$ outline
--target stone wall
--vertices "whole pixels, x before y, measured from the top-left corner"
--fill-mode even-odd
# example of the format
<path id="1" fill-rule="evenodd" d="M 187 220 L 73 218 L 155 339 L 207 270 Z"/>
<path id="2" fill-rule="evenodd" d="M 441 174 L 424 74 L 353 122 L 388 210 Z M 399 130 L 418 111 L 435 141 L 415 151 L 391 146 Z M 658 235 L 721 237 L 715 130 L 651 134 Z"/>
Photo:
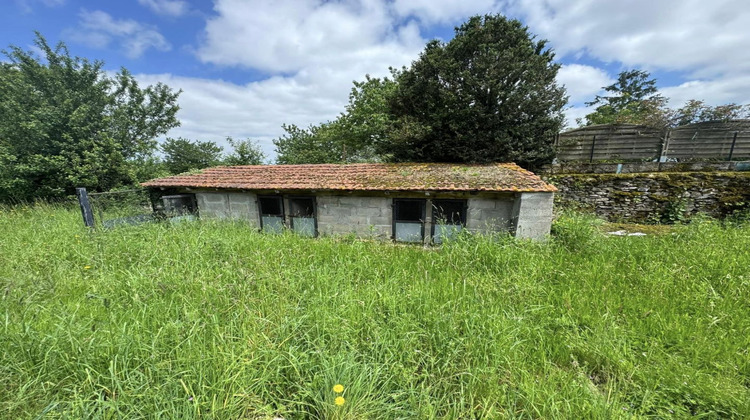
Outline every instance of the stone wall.
<path id="1" fill-rule="evenodd" d="M 243 192 L 200 192 L 196 194 L 196 199 L 201 217 L 210 218 L 232 219 L 245 221 L 254 226 L 259 226 L 259 216 L 257 204 L 257 198 L 255 194 Z"/>
<path id="2" fill-rule="evenodd" d="M 443 198 L 462 198 L 467 200 L 467 230 L 478 233 L 511 232 L 518 232 L 517 237 L 540 239 L 549 234 L 551 215 L 552 193 L 518 194 L 489 194 L 477 195 L 465 193 L 451 195 Z M 369 237 L 387 239 L 392 237 L 392 204 L 394 196 L 381 196 L 371 195 L 365 196 L 347 195 L 319 194 L 316 196 L 318 232 L 322 235 L 332 235 L 353 234 L 360 237 Z M 195 192 L 201 218 L 222 218 L 246 221 L 253 226 L 259 227 L 259 214 L 256 194 L 249 192 Z M 437 198 L 429 195 L 422 195 L 414 198 Z M 519 203 L 526 203 L 522 207 Z"/>
<path id="3" fill-rule="evenodd" d="M 467 230 L 478 233 L 489 233 L 507 231 L 511 231 L 513 227 L 513 205 L 514 201 L 512 198 L 494 197 L 489 198 L 472 198 L 468 199 Z"/>
<path id="4" fill-rule="evenodd" d="M 613 163 L 585 163 L 567 162 L 547 165 L 541 168 L 537 173 L 541 175 L 584 174 L 617 174 L 663 172 L 717 172 L 740 171 L 750 171 L 750 161 L 698 161 L 694 162 L 635 162 Z"/>
<path id="5" fill-rule="evenodd" d="M 613 221 L 665 223 L 675 222 L 699 213 L 721 218 L 739 209 L 747 208 L 750 201 L 750 172 L 682 172 L 676 173 L 663 172 L 657 173 L 623 174 L 602 174 L 550 175 L 543 178 L 558 187 L 559 192 L 556 196 L 557 207 L 563 207 L 594 211 L 598 216 Z"/>
<path id="6" fill-rule="evenodd" d="M 386 197 L 343 196 L 325 195 L 316 196 L 319 233 L 323 235 L 352 234 L 363 237 L 391 238 L 392 214 L 391 199 Z"/>

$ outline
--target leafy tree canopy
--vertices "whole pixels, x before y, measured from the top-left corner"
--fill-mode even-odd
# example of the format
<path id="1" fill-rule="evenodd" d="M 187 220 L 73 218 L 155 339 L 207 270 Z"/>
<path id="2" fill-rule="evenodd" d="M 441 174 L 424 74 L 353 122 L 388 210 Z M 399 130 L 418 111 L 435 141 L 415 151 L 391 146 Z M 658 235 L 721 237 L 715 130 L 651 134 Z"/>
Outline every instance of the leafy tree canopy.
<path id="1" fill-rule="evenodd" d="M 161 145 L 161 150 L 164 155 L 164 164 L 169 172 L 173 174 L 177 174 L 205 168 L 218 165 L 222 163 L 222 147 L 211 141 L 197 141 L 181 138 L 167 138 Z"/>
<path id="2" fill-rule="evenodd" d="M 627 70 L 620 73 L 616 82 L 602 88 L 611 95 L 603 96 L 597 95 L 593 101 L 585 103 L 589 106 L 597 105 L 593 112 L 585 116 L 585 125 L 604 124 L 621 124 L 625 123 L 646 125 L 652 127 L 662 129 L 693 123 L 708 121 L 725 121 L 750 117 L 750 107 L 746 105 L 730 104 L 715 106 L 711 106 L 700 100 L 689 100 L 682 108 L 674 109 L 668 106 L 668 99 L 660 94 L 656 86 L 656 80 L 650 77 L 650 73 L 640 70 Z M 584 124 L 579 120 L 579 124 Z"/>
<path id="3" fill-rule="evenodd" d="M 287 134 L 274 141 L 279 163 L 327 163 L 331 162 L 392 161 L 488 162 L 513 161 L 532 167 L 549 161 L 553 158 L 552 137 L 561 127 L 563 119 L 562 110 L 567 100 L 564 89 L 556 84 L 555 80 L 559 65 L 553 62 L 554 54 L 546 46 L 546 41 L 538 41 L 518 20 L 511 20 L 499 15 L 473 17 L 457 29 L 454 39 L 447 43 L 432 40 L 411 67 L 392 71 L 392 77 L 383 79 L 367 77 L 365 81 L 355 82 L 345 110 L 336 120 L 304 129 L 291 125 L 284 125 Z"/>
<path id="4" fill-rule="evenodd" d="M 380 160 L 375 151 L 375 145 L 383 141 L 387 136 L 387 132 L 390 122 L 387 99 L 396 86 L 395 80 L 387 78 L 373 78 L 368 75 L 363 82 L 354 82 L 345 111 L 334 120 L 318 125 L 314 125 L 304 129 L 292 124 L 282 126 L 287 133 L 272 141 L 276 147 L 277 162 L 283 164 L 322 163 L 343 163 L 376 161 Z"/>
<path id="5" fill-rule="evenodd" d="M 227 137 L 227 141 L 232 149 L 228 156 L 225 158 L 223 163 L 230 166 L 237 165 L 262 165 L 267 156 L 262 151 L 258 143 L 249 139 L 241 140 L 235 140 L 231 137 Z"/>
<path id="6" fill-rule="evenodd" d="M 0 201 L 24 200 L 61 197 L 72 193 L 75 187 L 81 186 L 97 190 L 105 190 L 133 182 L 133 162 L 151 153 L 156 147 L 155 137 L 166 133 L 170 128 L 178 126 L 176 101 L 179 93 L 162 84 L 141 88 L 130 73 L 123 69 L 112 78 L 103 71 L 103 62 L 71 56 L 63 42 L 52 48 L 38 32 L 35 42 L 43 57 L 14 46 L 3 52 L 8 61 L 0 65 Z"/>
<path id="7" fill-rule="evenodd" d="M 556 76 L 560 65 L 553 61 L 554 55 L 543 40 L 537 40 L 520 21 L 498 15 L 474 16 L 456 30 L 455 36 L 450 42 L 430 41 L 417 61 L 397 77 L 397 87 L 388 102 L 392 120 L 387 139 L 379 145 L 378 151 L 397 161 L 490 162 L 513 161 L 525 166 L 534 167 L 550 161 L 554 155 L 552 139 L 562 126 L 563 118 L 562 110 L 567 101 L 564 88 L 556 84 Z"/>

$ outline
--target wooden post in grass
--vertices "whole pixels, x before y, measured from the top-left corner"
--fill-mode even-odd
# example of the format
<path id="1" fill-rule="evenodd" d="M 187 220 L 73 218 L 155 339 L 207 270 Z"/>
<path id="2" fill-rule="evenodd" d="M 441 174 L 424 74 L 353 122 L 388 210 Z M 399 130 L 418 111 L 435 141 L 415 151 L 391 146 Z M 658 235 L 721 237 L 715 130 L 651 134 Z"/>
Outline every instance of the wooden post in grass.
<path id="1" fill-rule="evenodd" d="M 84 225 L 90 228 L 94 228 L 95 224 L 92 210 L 86 189 L 84 188 L 76 188 L 76 195 L 78 199 L 82 214 Z"/>

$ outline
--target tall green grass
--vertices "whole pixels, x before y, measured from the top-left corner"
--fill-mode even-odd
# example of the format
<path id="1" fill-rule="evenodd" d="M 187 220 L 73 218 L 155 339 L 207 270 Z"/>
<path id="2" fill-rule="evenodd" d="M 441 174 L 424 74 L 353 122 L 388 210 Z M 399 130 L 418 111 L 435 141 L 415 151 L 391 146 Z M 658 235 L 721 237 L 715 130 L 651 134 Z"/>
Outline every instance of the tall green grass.
<path id="1" fill-rule="evenodd" d="M 156 224 L 93 232 L 82 228 L 79 212 L 49 205 L 0 209 L 0 415 L 9 418 L 213 418 L 286 419 L 497 418 L 750 418 L 750 226 L 725 227 L 709 221 L 695 223 L 660 237 L 606 237 L 598 233 L 588 218 L 566 215 L 555 224 L 555 239 L 543 244 L 502 238 L 464 238 L 436 249 L 330 238 L 312 239 L 258 234 L 241 223 L 196 222 L 176 225 Z M 335 406 L 332 386 L 344 384 L 345 405 Z"/>

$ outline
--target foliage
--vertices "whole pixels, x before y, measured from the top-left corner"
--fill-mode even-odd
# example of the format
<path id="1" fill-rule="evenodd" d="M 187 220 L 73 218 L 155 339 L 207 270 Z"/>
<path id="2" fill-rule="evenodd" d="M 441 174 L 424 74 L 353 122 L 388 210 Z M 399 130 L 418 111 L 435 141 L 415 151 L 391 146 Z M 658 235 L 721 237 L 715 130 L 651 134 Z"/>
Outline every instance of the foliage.
<path id="1" fill-rule="evenodd" d="M 710 121 L 728 121 L 737 119 L 750 118 L 750 105 L 730 104 L 711 106 L 700 100 L 690 100 L 681 108 L 673 109 L 668 106 L 669 99 L 659 94 L 656 85 L 656 80 L 650 77 L 650 73 L 640 70 L 628 70 L 620 73 L 616 82 L 602 89 L 612 94 L 608 96 L 598 96 L 592 101 L 585 104 L 589 106 L 598 105 L 593 112 L 585 116 L 585 125 L 604 124 L 639 124 L 664 130 L 668 128 L 694 123 Z M 583 124 L 580 119 L 578 123 Z"/>
<path id="2" fill-rule="evenodd" d="M 386 99 L 396 86 L 393 80 L 386 78 L 373 78 L 367 75 L 365 81 L 359 82 L 355 81 L 344 113 L 338 116 L 336 120 L 302 129 L 294 125 L 284 125 L 285 135 L 273 140 L 278 157 L 277 162 L 283 164 L 322 163 L 346 163 L 376 161 L 381 159 L 375 152 L 375 145 L 383 141 L 386 136 L 390 122 Z"/>
<path id="3" fill-rule="evenodd" d="M 111 78 L 104 72 L 102 62 L 71 56 L 63 42 L 52 48 L 38 32 L 35 44 L 43 57 L 14 46 L 3 52 L 9 61 L 0 64 L 0 160 L 4 161 L 0 174 L 0 201 L 61 197 L 72 193 L 75 187 L 82 186 L 94 190 L 106 190 L 132 182 L 132 160 L 147 156 L 155 147 L 155 137 L 178 125 L 176 99 L 179 94 L 162 84 L 140 88 L 131 74 L 124 69 Z"/>
<path id="4" fill-rule="evenodd" d="M 231 137 L 227 137 L 227 143 L 231 146 L 232 150 L 224 159 L 223 163 L 230 166 L 239 165 L 259 165 L 263 164 L 266 157 L 258 143 L 249 139 L 241 140 L 235 140 Z"/>
<path id="5" fill-rule="evenodd" d="M 392 123 L 392 117 L 389 111 L 388 101 L 397 88 L 396 78 L 401 74 L 396 69 L 391 69 L 393 78 L 374 78 L 367 75 L 365 81 L 359 82 L 355 81 L 349 97 L 349 102 L 344 113 L 336 120 L 340 127 L 339 133 L 347 142 L 348 153 L 345 160 L 351 162 L 383 160 L 376 152 L 377 147 L 387 141 L 389 129 Z"/>
<path id="6" fill-rule="evenodd" d="M 139 183 L 154 179 L 171 175 L 164 161 L 158 157 L 153 155 L 135 159 L 131 162 L 132 166 L 131 178 Z"/>
<path id="7" fill-rule="evenodd" d="M 484 162 L 513 161 L 527 167 L 535 167 L 550 161 L 554 155 L 552 137 L 561 127 L 563 119 L 562 110 L 567 100 L 564 89 L 556 84 L 556 76 L 560 65 L 555 63 L 553 51 L 546 48 L 546 41 L 538 41 L 520 21 L 508 19 L 500 15 L 474 16 L 455 30 L 455 36 L 449 43 L 432 40 L 410 68 L 404 68 L 397 78 L 397 87 L 388 100 L 392 123 L 386 140 L 380 144 L 379 151 L 397 161 Z"/>
<path id="8" fill-rule="evenodd" d="M 278 164 L 303 164 L 342 163 L 344 146 L 342 140 L 335 134 L 337 130 L 332 123 L 328 122 L 317 126 L 311 125 L 308 129 L 303 129 L 293 124 L 281 126 L 287 133 L 272 141 L 276 149 Z"/>
<path id="9" fill-rule="evenodd" d="M 674 121 L 673 125 L 677 126 L 708 121 L 724 121 L 726 122 L 734 120 L 750 118 L 750 105 L 741 105 L 733 103 L 715 106 L 706 105 L 704 101 L 696 100 L 689 100 L 685 105 L 677 110 L 674 116 Z"/>
<path id="10" fill-rule="evenodd" d="M 258 234 L 248 224 L 204 221 L 174 225 L 151 225 L 91 232 L 82 227 L 79 209 L 17 206 L 0 210 L 0 314 L 0 347 L 4 352 L 0 370 L 0 410 L 9 418 L 368 418 L 750 418 L 750 358 L 750 313 L 747 309 L 750 224 L 727 228 L 710 221 L 675 227 L 669 235 L 640 237 L 608 237 L 597 233 L 574 215 L 567 215 L 554 223 L 559 236 L 543 244 L 500 238 L 468 237 L 434 249 L 359 241 Z M 333 384 L 343 384 L 345 405 L 335 407 Z"/>
<path id="11" fill-rule="evenodd" d="M 432 40 L 411 67 L 400 70 L 391 69 L 392 78 L 374 78 L 367 76 L 363 82 L 354 82 L 345 111 L 336 120 L 302 129 L 294 125 L 283 125 L 286 134 L 275 140 L 278 163 L 335 163 L 392 160 L 397 161 L 480 162 L 513 161 L 530 168 L 549 161 L 553 158 L 552 135 L 560 129 L 563 120 L 562 109 L 566 102 L 565 91 L 554 82 L 559 66 L 553 62 L 554 54 L 546 46 L 546 41 L 537 41 L 520 22 L 496 15 L 474 17 L 457 29 L 455 38 L 447 43 Z"/>
<path id="12" fill-rule="evenodd" d="M 221 161 L 222 153 L 223 149 L 214 142 L 210 141 L 204 141 L 192 140 L 181 138 L 167 138 L 161 145 L 161 150 L 164 155 L 164 163 L 168 171 L 172 174 L 177 174 L 218 165 Z"/>
<path id="13" fill-rule="evenodd" d="M 650 73 L 640 70 L 627 70 L 620 73 L 616 82 L 602 88 L 611 95 L 606 96 L 597 95 L 593 101 L 586 103 L 587 107 L 597 105 L 595 111 L 585 116 L 586 125 L 603 124 L 621 124 L 625 123 L 640 124 L 663 128 L 669 125 L 666 104 L 668 100 L 658 93 L 655 79 L 650 78 Z"/>

